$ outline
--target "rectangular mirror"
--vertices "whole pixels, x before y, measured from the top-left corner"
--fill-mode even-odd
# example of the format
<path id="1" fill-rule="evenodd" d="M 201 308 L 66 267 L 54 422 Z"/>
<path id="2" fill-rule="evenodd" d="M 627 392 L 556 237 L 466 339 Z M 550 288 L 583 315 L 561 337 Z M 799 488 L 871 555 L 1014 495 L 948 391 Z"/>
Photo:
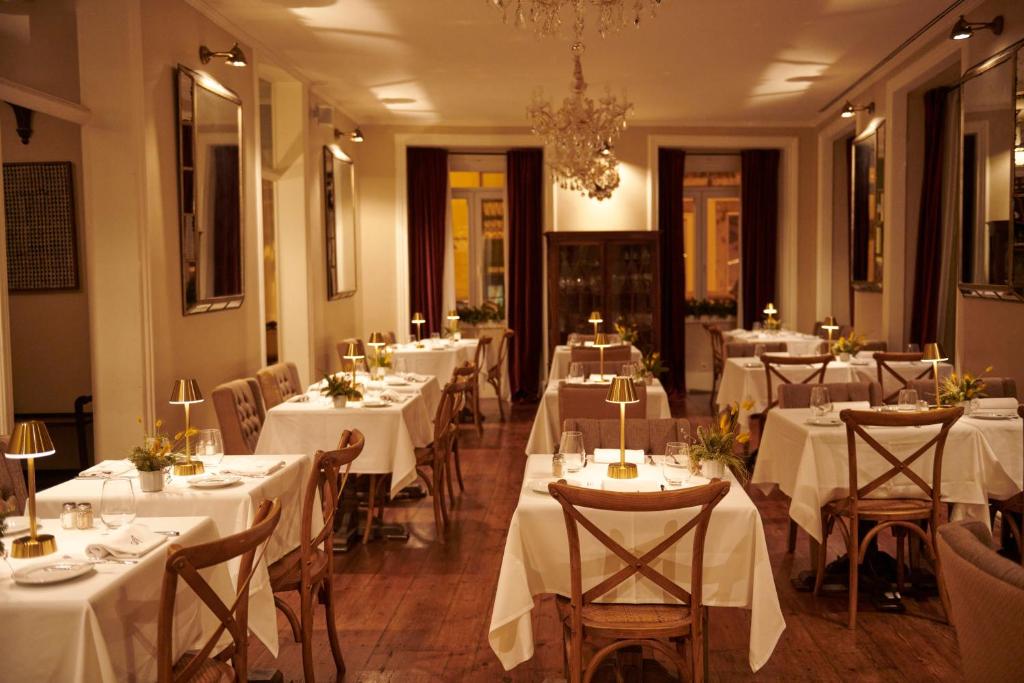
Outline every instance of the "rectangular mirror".
<path id="1" fill-rule="evenodd" d="M 854 289 L 880 291 L 882 287 L 883 245 L 884 228 L 883 211 L 884 189 L 884 122 L 864 132 L 854 140 L 851 165 L 850 238 L 851 285 Z"/>
<path id="2" fill-rule="evenodd" d="M 325 243 L 328 295 L 329 300 L 353 296 L 357 291 L 356 268 L 356 215 L 354 165 L 351 159 L 336 145 L 324 146 L 323 155 L 323 191 L 325 226 Z"/>
<path id="3" fill-rule="evenodd" d="M 179 193 L 183 311 L 185 315 L 239 307 L 243 300 L 242 242 L 241 101 L 238 96 L 209 77 L 179 65 L 176 76 L 178 136 Z"/>

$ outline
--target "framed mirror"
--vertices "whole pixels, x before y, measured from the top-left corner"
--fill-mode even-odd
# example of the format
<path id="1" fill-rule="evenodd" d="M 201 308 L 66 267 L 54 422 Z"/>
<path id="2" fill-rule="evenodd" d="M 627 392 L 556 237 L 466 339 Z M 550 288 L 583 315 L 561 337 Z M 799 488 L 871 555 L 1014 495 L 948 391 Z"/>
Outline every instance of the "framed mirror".
<path id="1" fill-rule="evenodd" d="M 178 156 L 181 266 L 183 313 L 187 315 L 240 307 L 243 299 L 241 135 L 241 101 L 238 96 L 209 77 L 179 65 L 176 70 L 176 98 L 178 125 Z"/>
<path id="2" fill-rule="evenodd" d="M 882 286 L 884 231 L 883 202 L 884 198 L 884 122 L 869 129 L 854 139 L 851 157 L 850 238 L 850 265 L 851 287 L 858 290 L 881 291 Z"/>
<path id="3" fill-rule="evenodd" d="M 330 145 L 323 148 L 323 193 L 325 228 L 325 244 L 328 299 L 332 300 L 353 296 L 357 290 L 356 267 L 356 215 L 354 165 L 351 159 L 336 145 Z"/>
<path id="4" fill-rule="evenodd" d="M 961 127 L 960 290 L 964 295 L 1024 301 L 1024 41 L 1019 41 L 965 72 L 960 83 Z"/>

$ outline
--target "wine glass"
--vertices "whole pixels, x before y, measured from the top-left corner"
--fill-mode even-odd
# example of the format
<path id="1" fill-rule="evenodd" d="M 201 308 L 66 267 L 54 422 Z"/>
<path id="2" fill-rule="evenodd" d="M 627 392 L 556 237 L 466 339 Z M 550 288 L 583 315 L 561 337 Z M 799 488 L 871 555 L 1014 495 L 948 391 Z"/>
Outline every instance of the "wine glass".
<path id="1" fill-rule="evenodd" d="M 572 473 L 580 471 L 585 465 L 585 451 L 582 433 L 578 431 L 566 431 L 561 434 L 559 449 L 559 453 L 563 456 L 566 468 L 568 472 Z"/>
<path id="2" fill-rule="evenodd" d="M 116 529 L 133 521 L 136 516 L 136 506 L 132 482 L 127 479 L 108 479 L 103 482 L 101 493 L 100 518 L 109 529 Z"/>
<path id="3" fill-rule="evenodd" d="M 833 408 L 828 388 L 821 385 L 811 387 L 810 404 L 812 411 L 816 417 L 820 419 L 831 412 Z"/>
<path id="4" fill-rule="evenodd" d="M 688 481 L 690 477 L 689 464 L 690 453 L 689 444 L 684 441 L 666 443 L 666 452 L 662 464 L 662 473 L 667 483 L 672 486 L 678 486 Z"/>
<path id="5" fill-rule="evenodd" d="M 906 352 L 911 353 L 916 353 L 921 351 L 919 343 L 908 343 L 906 346 Z"/>
<path id="6" fill-rule="evenodd" d="M 761 343 L 757 343 L 754 347 L 753 353 L 754 357 L 760 360 L 762 356 L 766 353 L 766 349 L 765 345 Z"/>
<path id="7" fill-rule="evenodd" d="M 568 379 L 576 381 L 585 381 L 584 372 L 584 365 L 580 362 L 572 362 L 569 366 L 569 370 Z"/>
<path id="8" fill-rule="evenodd" d="M 917 409 L 918 399 L 918 392 L 914 389 L 903 389 L 899 391 L 898 400 L 898 409 L 901 411 L 913 411 Z"/>
<path id="9" fill-rule="evenodd" d="M 215 428 L 201 429 L 193 441 L 194 452 L 193 455 L 207 466 L 215 467 L 219 465 L 224 455 L 224 446 L 221 431 Z"/>

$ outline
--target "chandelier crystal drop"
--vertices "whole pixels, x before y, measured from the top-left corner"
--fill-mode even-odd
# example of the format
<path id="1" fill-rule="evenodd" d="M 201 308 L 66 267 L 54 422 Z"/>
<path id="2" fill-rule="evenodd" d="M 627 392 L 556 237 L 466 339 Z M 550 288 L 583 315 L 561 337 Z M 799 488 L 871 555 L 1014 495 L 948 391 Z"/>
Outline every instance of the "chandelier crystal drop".
<path id="1" fill-rule="evenodd" d="M 557 111 L 539 93 L 526 111 L 534 133 L 544 140 L 548 164 L 556 180 L 562 188 L 578 191 L 592 198 L 601 199 L 609 198 L 619 183 L 614 144 L 625 127 L 632 105 L 624 99 L 619 99 L 608 93 L 598 101 L 586 96 L 587 85 L 584 79 L 581 61 L 584 45 L 578 42 L 572 46 L 574 69 L 571 94 L 565 98 Z"/>
<path id="2" fill-rule="evenodd" d="M 562 25 L 562 17 L 566 9 L 572 10 L 575 34 L 578 38 L 582 33 L 585 13 L 588 6 L 597 12 L 597 31 L 603 37 L 625 25 L 640 26 L 642 15 L 646 13 L 653 17 L 662 0 L 489 0 L 493 5 L 503 11 L 506 22 L 521 27 L 531 24 L 540 37 L 546 37 L 558 34 Z"/>

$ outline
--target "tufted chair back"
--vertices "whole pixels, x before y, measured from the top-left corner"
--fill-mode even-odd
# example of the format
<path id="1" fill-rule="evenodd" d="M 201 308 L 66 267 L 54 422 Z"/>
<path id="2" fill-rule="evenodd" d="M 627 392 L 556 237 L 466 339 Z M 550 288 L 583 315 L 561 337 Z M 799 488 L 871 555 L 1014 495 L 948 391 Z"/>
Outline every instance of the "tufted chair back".
<path id="1" fill-rule="evenodd" d="M 758 343 L 750 342 L 735 342 L 731 341 L 724 344 L 724 358 L 738 358 L 753 357 L 755 349 Z M 787 346 L 785 342 L 758 342 L 763 346 L 766 353 L 783 353 L 787 352 Z"/>
<path id="2" fill-rule="evenodd" d="M 224 383 L 215 388 L 211 394 L 224 442 L 225 453 L 236 455 L 250 455 L 254 452 L 265 417 L 265 413 L 258 383 L 254 378 L 245 378 Z"/>
<path id="3" fill-rule="evenodd" d="M 828 387 L 830 400 L 834 403 L 839 402 L 856 402 L 867 401 L 873 406 L 882 405 L 882 391 L 877 382 L 841 382 L 839 383 L 824 383 L 820 386 Z M 809 408 L 811 393 L 816 384 L 782 384 L 777 387 L 779 408 Z"/>
<path id="4" fill-rule="evenodd" d="M 19 515 L 23 513 L 27 497 L 27 489 L 20 459 L 7 459 L 2 453 L 6 451 L 9 441 L 9 435 L 1 435 L 0 440 L 0 478 L 0 510 L 6 510 L 11 514 Z"/>
<path id="5" fill-rule="evenodd" d="M 262 396 L 264 407 L 267 410 L 285 401 L 294 396 L 302 394 L 304 390 L 299 379 L 297 366 L 291 362 L 282 362 L 260 369 L 257 373 L 257 378 Z"/>
<path id="6" fill-rule="evenodd" d="M 688 420 L 672 418 L 644 419 L 634 418 L 626 420 L 625 436 L 627 449 L 640 449 L 649 454 L 664 454 L 668 442 L 690 441 L 690 428 Z M 619 419 L 572 418 L 563 421 L 563 431 L 578 431 L 582 433 L 585 448 L 588 453 L 593 453 L 596 448 L 619 448 Z"/>
<path id="7" fill-rule="evenodd" d="M 605 400 L 608 392 L 608 384 L 573 384 L 561 382 L 558 389 L 559 421 L 580 418 L 595 418 L 618 419 L 620 409 L 617 404 L 609 403 Z M 645 418 L 647 413 L 647 386 L 642 383 L 633 383 L 639 402 L 626 405 L 626 418 Z"/>

